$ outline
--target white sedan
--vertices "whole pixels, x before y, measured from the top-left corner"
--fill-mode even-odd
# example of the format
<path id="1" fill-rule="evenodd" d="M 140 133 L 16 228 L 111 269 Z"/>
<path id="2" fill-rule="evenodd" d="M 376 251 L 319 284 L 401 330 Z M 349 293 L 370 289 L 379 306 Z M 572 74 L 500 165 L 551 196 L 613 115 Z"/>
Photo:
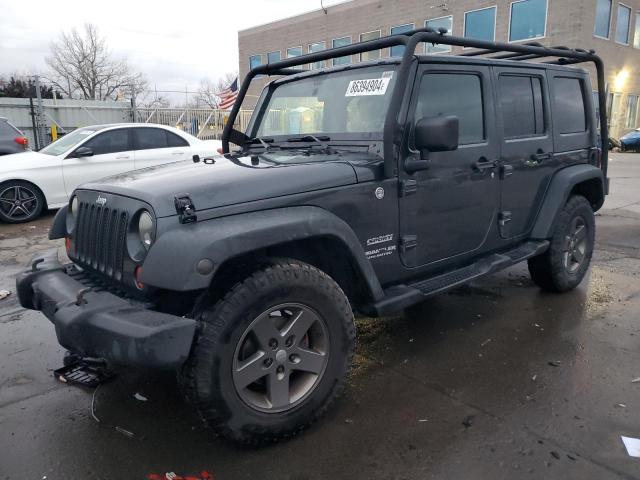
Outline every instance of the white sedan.
<path id="1" fill-rule="evenodd" d="M 54 209 L 64 206 L 74 189 L 81 184 L 108 176 L 161 164 L 191 159 L 195 154 L 203 157 L 215 155 L 222 142 L 214 140 L 204 141 L 175 128 L 152 124 L 113 124 L 85 127 L 77 129 L 37 152 L 31 151 L 3 156 L 0 160 L 0 221 L 11 223 L 27 222 L 36 218 L 45 208 Z"/>

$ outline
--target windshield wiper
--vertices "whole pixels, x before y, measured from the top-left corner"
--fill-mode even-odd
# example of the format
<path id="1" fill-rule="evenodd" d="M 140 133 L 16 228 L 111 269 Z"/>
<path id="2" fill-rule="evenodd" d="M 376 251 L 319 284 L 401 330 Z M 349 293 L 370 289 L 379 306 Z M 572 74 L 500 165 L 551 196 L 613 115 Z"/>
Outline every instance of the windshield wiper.
<path id="1" fill-rule="evenodd" d="M 313 141 L 322 144 L 323 146 L 327 146 L 323 143 L 331 140 L 329 136 L 323 136 L 317 137 L 313 135 L 309 134 L 307 134 L 301 137 L 296 137 L 287 139 L 287 142 L 309 142 Z"/>
<path id="2" fill-rule="evenodd" d="M 245 144 L 247 145 L 259 143 L 264 147 L 265 151 L 267 151 L 273 146 L 268 144 L 275 142 L 273 138 L 263 137 L 256 137 L 254 138 L 250 138 Z"/>

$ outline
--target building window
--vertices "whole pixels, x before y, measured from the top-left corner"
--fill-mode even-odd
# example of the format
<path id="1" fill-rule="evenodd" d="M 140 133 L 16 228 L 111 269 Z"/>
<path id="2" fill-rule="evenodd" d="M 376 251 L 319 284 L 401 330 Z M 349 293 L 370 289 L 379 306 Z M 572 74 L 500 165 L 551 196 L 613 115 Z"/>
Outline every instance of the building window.
<path id="1" fill-rule="evenodd" d="M 496 7 L 490 7 L 488 8 L 465 12 L 464 21 L 464 37 L 478 40 L 495 41 Z"/>
<path id="2" fill-rule="evenodd" d="M 637 95 L 628 95 L 627 102 L 627 107 L 625 121 L 625 128 L 630 129 L 636 128 L 637 122 L 638 103 L 640 97 Z"/>
<path id="3" fill-rule="evenodd" d="M 618 117 L 620 109 L 621 102 L 622 96 L 620 93 L 609 93 L 607 101 L 607 116 L 610 127 L 618 127 Z"/>
<path id="4" fill-rule="evenodd" d="M 360 34 L 360 40 L 361 42 L 373 40 L 381 38 L 381 30 L 376 30 L 378 31 L 373 31 Z M 373 50 L 375 51 L 364 52 L 360 54 L 360 60 L 363 61 L 376 60 L 380 58 L 380 50 Z"/>
<path id="5" fill-rule="evenodd" d="M 445 17 L 437 18 L 425 21 L 425 27 L 435 29 L 437 32 L 439 28 L 444 28 L 448 30 L 446 35 L 451 36 L 452 34 L 453 16 L 447 16 Z M 431 54 L 435 53 L 450 52 L 451 50 L 451 45 L 434 45 L 427 43 L 425 47 L 425 53 Z"/>
<path id="6" fill-rule="evenodd" d="M 415 25 L 413 23 L 393 27 L 391 27 L 390 32 L 391 35 L 396 35 L 408 32 L 415 29 Z M 390 57 L 401 57 L 404 53 L 405 47 L 401 45 L 397 45 L 390 48 Z"/>
<path id="7" fill-rule="evenodd" d="M 249 57 L 250 70 L 261 65 L 262 63 L 262 55 L 253 55 Z"/>
<path id="8" fill-rule="evenodd" d="M 596 36 L 608 39 L 610 34 L 611 12 L 612 4 L 612 0 L 597 0 L 596 11 L 596 17 L 595 22 L 594 33 Z"/>
<path id="9" fill-rule="evenodd" d="M 629 43 L 630 26 L 631 12 L 631 8 L 628 7 L 620 3 L 618 7 L 617 20 L 616 35 L 615 39 L 617 43 L 628 45 Z"/>
<path id="10" fill-rule="evenodd" d="M 286 53 L 287 51 L 287 58 L 291 58 L 301 56 L 302 54 L 302 48 L 301 46 L 299 47 L 291 47 L 287 48 Z"/>
<path id="11" fill-rule="evenodd" d="M 281 52 L 279 51 L 275 51 L 273 52 L 269 52 L 267 55 L 267 62 L 269 63 L 273 63 L 277 62 L 281 60 Z"/>
<path id="12" fill-rule="evenodd" d="M 511 3 L 511 15 L 509 37 L 509 41 L 515 41 L 538 38 L 545 36 L 547 13 L 547 0 L 520 0 Z"/>
<path id="13" fill-rule="evenodd" d="M 310 53 L 316 53 L 322 51 L 326 49 L 326 44 L 323 40 L 322 42 L 317 42 L 309 44 L 308 51 Z M 325 61 L 319 61 L 311 64 L 311 69 L 320 69 L 325 67 Z"/>
<path id="14" fill-rule="evenodd" d="M 332 40 L 332 47 L 335 48 L 342 47 L 350 45 L 352 41 L 351 37 L 343 37 L 337 38 Z M 339 65 L 346 65 L 351 64 L 351 55 L 342 57 L 336 58 L 332 60 L 334 66 Z"/>
<path id="15" fill-rule="evenodd" d="M 640 13 L 636 13 L 635 25 L 634 38 L 634 47 L 636 48 L 640 48 Z"/>

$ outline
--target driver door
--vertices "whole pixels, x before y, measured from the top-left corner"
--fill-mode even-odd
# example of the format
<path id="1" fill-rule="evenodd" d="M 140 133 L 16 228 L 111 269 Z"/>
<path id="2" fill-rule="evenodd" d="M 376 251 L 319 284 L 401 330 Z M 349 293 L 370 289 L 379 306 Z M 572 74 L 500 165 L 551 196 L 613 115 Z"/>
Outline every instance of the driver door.
<path id="1" fill-rule="evenodd" d="M 71 195 L 74 189 L 82 184 L 105 177 L 126 172 L 134 169 L 134 157 L 131 145 L 131 138 L 130 129 L 124 128 L 99 133 L 78 147 L 63 160 L 63 174 L 67 195 Z M 93 155 L 74 158 L 74 154 L 81 146 L 91 149 Z"/>
<path id="2" fill-rule="evenodd" d="M 495 138 L 494 111 L 492 100 L 490 68 L 483 66 L 426 64 L 419 68 L 408 121 L 412 126 L 422 118 L 452 115 L 459 118 L 459 145 L 457 150 L 427 153 L 428 167 L 410 175 L 399 165 L 402 194 L 400 201 L 401 257 L 406 267 L 419 267 L 456 261 L 462 256 L 480 253 L 496 220 L 499 203 L 499 186 L 498 171 L 499 145 Z M 411 151 L 413 139 L 409 138 L 409 156 L 420 155 Z"/>

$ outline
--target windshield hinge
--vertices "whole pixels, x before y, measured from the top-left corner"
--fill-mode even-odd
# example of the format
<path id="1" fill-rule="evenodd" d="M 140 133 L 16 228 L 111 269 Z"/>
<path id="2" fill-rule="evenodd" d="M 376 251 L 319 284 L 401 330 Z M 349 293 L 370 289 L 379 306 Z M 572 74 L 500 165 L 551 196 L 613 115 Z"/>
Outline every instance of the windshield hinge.
<path id="1" fill-rule="evenodd" d="M 400 182 L 401 183 L 400 190 L 400 197 L 405 197 L 416 193 L 418 189 L 418 184 L 416 180 L 411 179 L 407 179 Z"/>
<path id="2" fill-rule="evenodd" d="M 174 202 L 176 210 L 179 216 L 179 220 L 181 224 L 184 224 L 197 222 L 196 208 L 191 199 L 189 194 L 179 194 L 174 197 Z"/>

